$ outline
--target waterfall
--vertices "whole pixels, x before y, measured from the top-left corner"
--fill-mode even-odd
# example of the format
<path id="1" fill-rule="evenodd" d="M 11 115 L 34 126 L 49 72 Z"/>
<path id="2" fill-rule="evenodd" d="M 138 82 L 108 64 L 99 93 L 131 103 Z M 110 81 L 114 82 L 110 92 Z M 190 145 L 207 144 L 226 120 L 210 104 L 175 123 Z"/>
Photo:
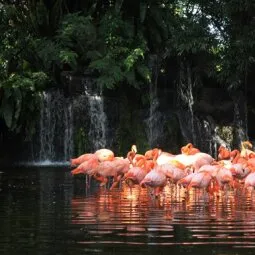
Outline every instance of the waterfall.
<path id="1" fill-rule="evenodd" d="M 107 121 L 107 117 L 105 112 L 104 111 L 104 98 L 102 92 L 102 87 L 98 87 L 89 79 L 84 79 L 84 82 L 83 80 L 85 94 L 88 100 L 89 109 L 90 121 L 89 135 L 89 139 L 91 142 L 92 146 L 92 150 L 95 150 L 94 151 L 98 149 L 103 148 L 107 145 L 106 133 Z"/>
<path id="2" fill-rule="evenodd" d="M 196 145 L 196 136 L 194 119 L 193 104 L 194 106 L 193 89 L 192 76 L 191 69 L 191 68 L 188 64 L 185 68 L 184 63 L 182 63 L 180 69 L 180 76 L 178 86 L 178 95 L 180 100 L 179 104 L 180 102 L 181 107 L 186 106 L 189 116 L 188 118 L 189 122 L 188 127 L 189 125 L 191 132 L 191 136 L 187 139 L 192 139 L 192 141 L 189 140 L 188 142 L 192 142 Z"/>
<path id="3" fill-rule="evenodd" d="M 237 147 L 240 146 L 241 142 L 247 140 L 247 111 L 245 107 L 244 108 L 242 113 L 242 107 L 240 103 L 240 100 L 236 100 L 234 104 L 234 121 L 236 138 L 235 138 Z"/>
<path id="4" fill-rule="evenodd" d="M 35 145 L 33 145 L 33 154 L 34 156 L 32 164 L 39 165 L 48 165 L 65 164 L 70 158 L 72 154 L 73 148 L 73 128 L 72 109 L 72 105 L 71 101 L 64 97 L 62 93 L 58 91 L 52 91 L 50 92 L 43 92 L 42 97 L 41 106 L 40 119 L 38 127 L 38 137 Z"/>
<path id="5" fill-rule="evenodd" d="M 206 152 L 213 156 L 215 158 L 217 158 L 218 152 L 218 148 L 221 144 L 222 145 L 229 149 L 231 148 L 232 138 L 228 137 L 226 137 L 226 129 L 223 130 L 219 125 L 218 127 L 212 118 L 213 117 L 207 116 L 200 120 L 196 121 L 198 126 L 198 131 L 197 131 L 200 135 L 197 139 L 198 146 L 201 150 Z"/>
<path id="6" fill-rule="evenodd" d="M 193 131 L 189 126 L 190 125 L 189 116 L 189 112 L 183 110 L 177 112 L 177 114 L 179 121 L 181 131 L 182 135 L 185 140 L 184 143 L 189 143 L 192 136 L 192 132 L 199 134 L 196 138 L 196 146 L 202 151 L 208 153 L 217 159 L 218 152 L 218 148 L 221 144 L 230 150 L 233 142 L 233 130 L 231 126 L 220 126 L 216 124 L 211 116 L 206 116 L 200 117 L 194 116 L 194 127 Z"/>
<path id="7" fill-rule="evenodd" d="M 158 139 L 163 132 L 162 128 L 163 126 L 161 122 L 162 117 L 161 114 L 158 109 L 159 105 L 159 102 L 156 94 L 154 89 L 153 88 L 153 84 L 151 84 L 150 87 L 150 103 L 149 116 L 146 120 L 147 128 L 148 128 L 147 133 L 148 141 L 150 148 L 159 146 L 158 145 Z"/>
<path id="8" fill-rule="evenodd" d="M 69 159 L 70 157 L 73 153 L 73 115 L 73 109 L 71 101 L 67 108 L 64 112 L 64 125 L 65 129 L 64 140 L 64 159 Z"/>
<path id="9" fill-rule="evenodd" d="M 151 59 L 149 64 L 152 74 L 152 81 L 149 86 L 149 101 L 150 105 L 149 112 L 149 116 L 145 121 L 145 122 L 147 126 L 147 131 L 148 143 L 150 147 L 150 148 L 159 146 L 158 144 L 160 135 L 162 135 L 163 131 L 163 126 L 161 122 L 162 116 L 162 115 L 159 110 L 159 102 L 157 94 L 158 76 L 158 57 L 156 56 L 151 56 Z"/>

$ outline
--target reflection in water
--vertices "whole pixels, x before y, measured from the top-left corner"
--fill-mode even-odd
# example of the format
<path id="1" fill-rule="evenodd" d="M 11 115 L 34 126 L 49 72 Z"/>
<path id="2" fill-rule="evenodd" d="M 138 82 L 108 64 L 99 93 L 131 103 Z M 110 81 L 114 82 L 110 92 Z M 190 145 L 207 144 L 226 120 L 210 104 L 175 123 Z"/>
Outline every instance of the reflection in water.
<path id="1" fill-rule="evenodd" d="M 93 183 L 90 189 L 85 188 L 85 178 L 81 177 L 72 178 L 69 169 L 30 169 L 11 170 L 2 174 L 0 184 L 0 220 L 0 254 L 6 255 L 45 254 L 119 254 L 169 254 L 214 254 L 218 255 L 247 254 L 253 254 L 255 246 L 255 195 L 250 192 L 245 195 L 231 191 L 218 197 L 210 198 L 194 190 L 188 197 L 183 189 L 178 189 L 173 186 L 167 186 L 160 198 L 154 199 L 148 190 L 137 187 L 131 190 L 124 185 L 119 189 L 110 191 Z"/>

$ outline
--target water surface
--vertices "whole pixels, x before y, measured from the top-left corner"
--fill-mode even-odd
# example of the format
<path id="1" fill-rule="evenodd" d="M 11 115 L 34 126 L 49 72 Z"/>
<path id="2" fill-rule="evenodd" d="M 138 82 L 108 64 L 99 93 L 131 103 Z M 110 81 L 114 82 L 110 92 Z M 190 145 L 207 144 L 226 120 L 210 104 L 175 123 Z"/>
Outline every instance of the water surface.
<path id="1" fill-rule="evenodd" d="M 131 191 L 125 185 L 112 191 L 106 188 L 100 187 L 94 182 L 88 187 L 84 176 L 71 177 L 69 167 L 47 168 L 30 167 L 17 169 L 2 169 L 0 175 L 0 255 L 19 255 L 38 254 L 43 255 L 52 254 L 56 255 L 105 254 L 201 254 L 208 255 L 212 254 L 221 255 L 254 254 L 255 242 L 255 194 L 229 191 L 221 196 L 212 198 L 197 192 L 191 193 L 188 198 L 184 191 L 177 189 L 173 186 L 167 186 L 160 198 L 156 199 L 151 196 L 149 190 L 136 188 Z"/>

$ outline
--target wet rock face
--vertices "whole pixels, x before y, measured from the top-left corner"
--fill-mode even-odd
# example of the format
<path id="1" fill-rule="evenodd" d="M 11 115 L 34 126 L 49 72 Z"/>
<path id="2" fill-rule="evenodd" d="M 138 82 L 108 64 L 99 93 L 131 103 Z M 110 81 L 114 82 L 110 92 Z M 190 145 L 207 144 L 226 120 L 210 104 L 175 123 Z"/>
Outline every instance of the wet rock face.
<path id="1" fill-rule="evenodd" d="M 166 151 L 179 154 L 181 146 L 190 142 L 202 150 L 209 153 L 213 156 L 217 155 L 217 149 L 222 143 L 231 148 L 239 146 L 240 142 L 246 138 L 246 112 L 244 96 L 240 92 L 230 95 L 222 89 L 214 88 L 204 88 L 194 94 L 194 104 L 190 107 L 176 103 L 178 95 L 174 89 L 159 87 L 151 100 L 145 99 L 150 90 L 137 90 L 133 88 L 117 88 L 113 90 L 98 90 L 91 77 L 74 77 L 66 75 L 64 95 L 58 97 L 63 101 L 56 103 L 56 93 L 52 100 L 56 106 L 48 105 L 52 117 L 54 108 L 59 107 L 66 109 L 57 119 L 49 121 L 48 125 L 37 130 L 54 130 L 56 139 L 52 139 L 56 145 L 50 145 L 56 152 L 59 160 L 79 155 L 83 153 L 92 151 L 103 143 L 99 140 L 104 138 L 103 145 L 115 151 L 117 155 L 125 156 L 132 144 L 136 144 L 141 153 L 153 147 L 159 147 Z M 13 161 L 32 160 L 31 155 L 35 158 L 40 154 L 35 145 L 42 141 L 40 132 L 37 132 L 32 142 L 23 144 L 22 139 L 13 139 L 16 148 L 22 148 L 22 160 L 21 154 L 17 153 L 17 157 L 12 156 Z M 74 149 L 66 150 L 67 154 L 63 157 L 63 147 L 69 148 L 68 144 L 61 143 L 69 133 L 70 144 Z M 64 125 L 65 120 L 70 114 L 69 122 Z M 45 136 L 45 144 L 50 143 Z M 45 123 L 39 120 L 38 125 Z M 14 147 L 8 143 L 8 148 Z"/>
<path id="2" fill-rule="evenodd" d="M 194 105 L 194 112 L 195 112 L 199 115 L 209 115 L 213 117 L 219 123 L 226 124 L 232 122 L 234 117 L 233 113 L 234 111 L 234 104 L 233 100 L 229 95 L 226 90 L 217 88 L 203 88 L 199 94 L 198 92 L 198 97 Z"/>

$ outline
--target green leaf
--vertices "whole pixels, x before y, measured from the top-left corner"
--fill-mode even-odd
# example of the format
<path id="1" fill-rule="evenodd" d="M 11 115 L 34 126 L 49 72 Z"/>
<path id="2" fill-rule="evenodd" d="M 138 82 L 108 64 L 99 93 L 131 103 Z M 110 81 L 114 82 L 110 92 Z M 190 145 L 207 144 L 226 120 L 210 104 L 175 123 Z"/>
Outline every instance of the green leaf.
<path id="1" fill-rule="evenodd" d="M 62 63 L 64 63 L 69 64 L 74 70 L 77 66 L 77 62 L 78 54 L 75 52 L 74 51 L 62 50 L 61 52 L 60 50 L 60 54 L 59 56 Z"/>
<path id="2" fill-rule="evenodd" d="M 151 81 L 151 74 L 150 70 L 147 66 L 143 65 L 138 65 L 136 68 L 138 73 L 145 81 L 150 83 Z"/>

